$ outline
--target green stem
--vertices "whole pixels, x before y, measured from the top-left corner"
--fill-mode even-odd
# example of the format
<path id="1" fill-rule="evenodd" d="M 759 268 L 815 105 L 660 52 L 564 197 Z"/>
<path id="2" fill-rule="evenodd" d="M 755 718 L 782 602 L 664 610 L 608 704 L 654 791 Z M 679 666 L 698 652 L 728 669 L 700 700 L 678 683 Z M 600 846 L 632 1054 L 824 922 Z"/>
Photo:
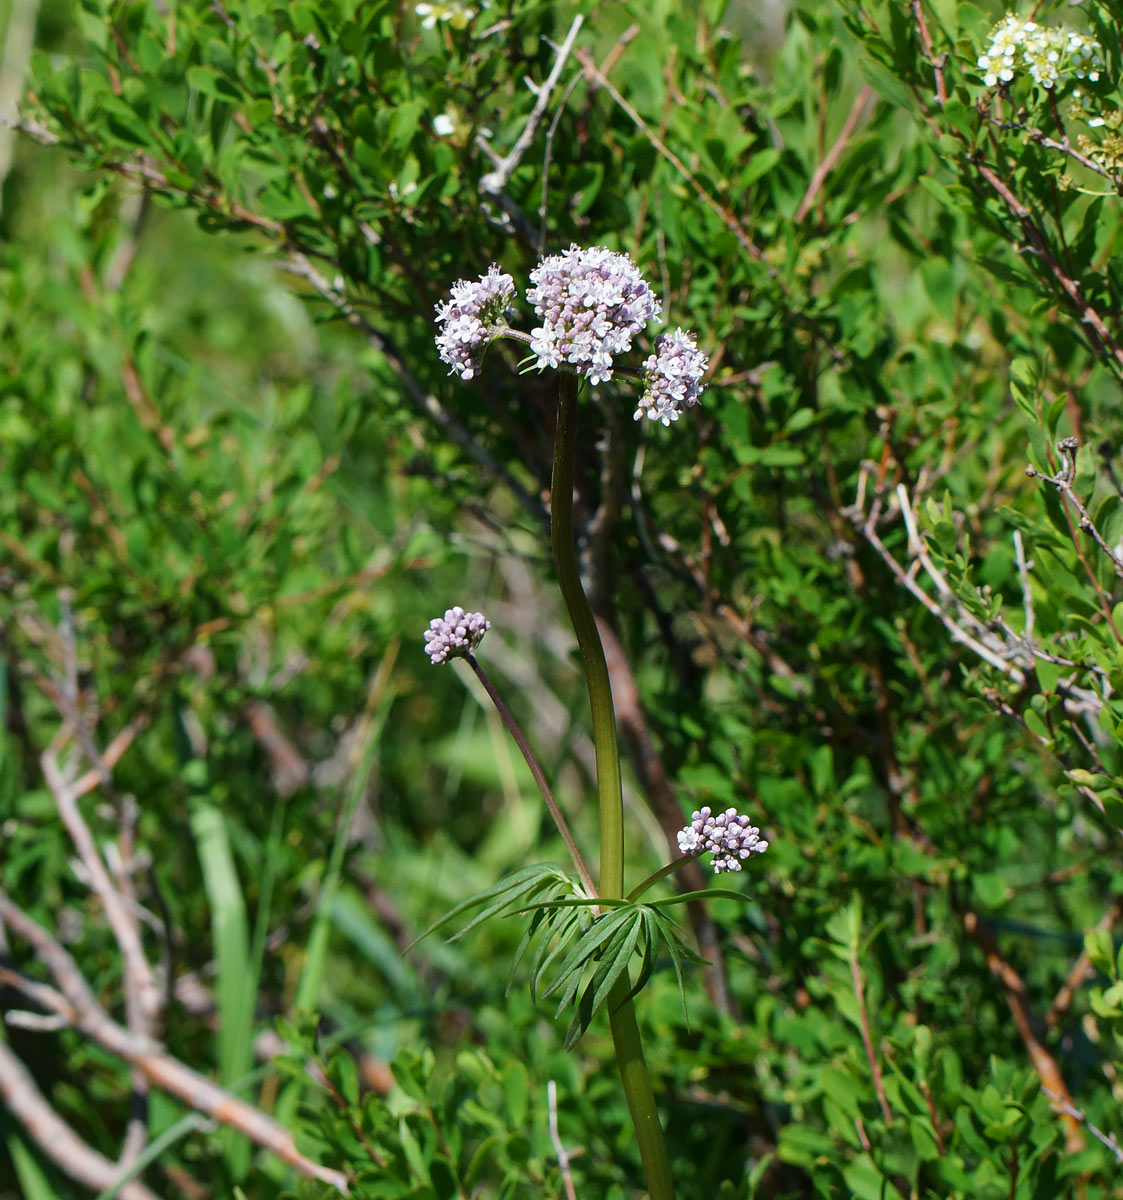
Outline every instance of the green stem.
<path id="1" fill-rule="evenodd" d="M 619 754 L 612 697 L 606 660 L 593 614 L 582 587 L 573 533 L 573 494 L 576 435 L 577 377 L 569 372 L 561 372 L 551 487 L 551 542 L 557 579 L 578 641 L 590 702 L 600 809 L 600 895 L 610 898 L 623 896 L 623 813 Z"/>
<path id="2" fill-rule="evenodd" d="M 674 1187 L 666 1145 L 644 1057 L 641 1038 L 632 999 L 621 1001 L 630 988 L 628 972 L 624 972 L 613 987 L 609 997 L 610 1025 L 620 1074 L 635 1132 L 650 1200 L 674 1200 Z"/>
<path id="3" fill-rule="evenodd" d="M 614 898 L 623 896 L 623 812 L 620 764 L 614 710 L 606 660 L 595 620 L 581 584 L 573 530 L 573 493 L 576 444 L 576 408 L 578 381 L 574 374 L 561 372 L 551 488 L 551 541 L 557 579 L 578 641 L 589 695 L 594 738 L 601 831 L 600 896 Z M 669 1160 L 647 1069 L 633 1003 L 627 996 L 631 984 L 626 970 L 611 989 L 608 1004 L 614 1047 L 651 1200 L 675 1200 Z"/>
<path id="4" fill-rule="evenodd" d="M 649 876 L 627 894 L 626 899 L 630 901 L 635 901 L 652 886 L 670 874 L 679 870 L 693 862 L 698 858 L 700 852 L 680 856 Z"/>

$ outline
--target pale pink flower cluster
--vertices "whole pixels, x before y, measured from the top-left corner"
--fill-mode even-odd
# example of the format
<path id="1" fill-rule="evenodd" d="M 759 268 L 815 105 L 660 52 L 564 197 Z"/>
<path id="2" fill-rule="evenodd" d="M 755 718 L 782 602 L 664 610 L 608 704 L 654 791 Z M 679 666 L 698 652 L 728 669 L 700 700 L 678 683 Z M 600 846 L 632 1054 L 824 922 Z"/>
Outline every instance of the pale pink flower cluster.
<path id="1" fill-rule="evenodd" d="M 631 350 L 633 339 L 660 316 L 660 304 L 629 255 L 600 246 L 583 249 L 573 244 L 565 253 L 544 257 L 532 272 L 527 296 L 541 322 L 529 336 L 507 328 L 507 314 L 515 292 L 513 280 L 495 264 L 476 282 L 461 280 L 453 285 L 450 300 L 437 305 L 439 356 L 467 381 L 477 372 L 482 351 L 493 338 L 504 335 L 528 342 L 539 370 L 547 367 L 568 369 L 596 384 L 612 380 L 617 356 Z M 673 334 L 661 336 L 643 366 L 643 391 L 634 413 L 669 426 L 685 409 L 698 404 L 707 360 L 691 334 L 678 327 Z"/>
<path id="2" fill-rule="evenodd" d="M 711 861 L 715 874 L 727 871 L 741 871 L 741 861 L 767 850 L 769 843 L 759 839 L 759 828 L 752 826 L 748 817 L 740 814 L 732 807 L 714 817 L 710 808 L 706 806 L 692 813 L 692 821 L 678 833 L 677 838 L 680 852 L 685 855 L 699 855 L 707 851 L 713 856 Z"/>
<path id="3" fill-rule="evenodd" d="M 644 390 L 634 414 L 636 420 L 646 415 L 649 419 L 660 421 L 665 427 L 677 419 L 684 409 L 698 404 L 703 385 L 701 381 L 707 365 L 707 358 L 697 347 L 693 335 L 679 328 L 672 334 L 661 335 L 656 342 L 656 351 L 644 362 Z"/>
<path id="4" fill-rule="evenodd" d="M 505 326 L 505 312 L 516 294 L 513 278 L 493 264 L 486 275 L 480 275 L 478 282 L 463 280 L 456 282 L 451 289 L 451 299 L 436 305 L 437 323 L 441 330 L 436 339 L 441 359 L 465 380 L 471 380 L 479 367 L 479 359 L 488 342 Z"/>
<path id="5" fill-rule="evenodd" d="M 630 256 L 601 247 L 582 249 L 573 244 L 565 253 L 544 258 L 530 276 L 533 286 L 526 294 L 542 324 L 532 331 L 531 350 L 536 354 L 538 369 L 566 364 L 594 384 L 612 379 L 614 356 L 629 351 L 633 337 L 651 321 L 659 319 L 660 305 Z"/>
<path id="6" fill-rule="evenodd" d="M 455 657 L 465 657 L 476 649 L 491 626 L 489 621 L 479 612 L 466 613 L 461 607 L 457 606 L 445 611 L 444 618 L 434 618 L 425 634 L 425 651 L 430 655 L 433 665 L 440 665 Z"/>

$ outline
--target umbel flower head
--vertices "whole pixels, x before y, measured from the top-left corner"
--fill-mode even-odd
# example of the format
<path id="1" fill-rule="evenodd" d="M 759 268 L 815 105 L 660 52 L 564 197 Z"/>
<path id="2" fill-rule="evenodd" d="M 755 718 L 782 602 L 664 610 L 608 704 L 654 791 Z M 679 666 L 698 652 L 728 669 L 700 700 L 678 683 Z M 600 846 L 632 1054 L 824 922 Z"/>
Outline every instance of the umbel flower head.
<path id="1" fill-rule="evenodd" d="M 696 406 L 704 386 L 701 382 L 707 363 L 706 357 L 698 350 L 693 336 L 679 328 L 672 334 L 661 335 L 656 341 L 656 351 L 644 362 L 644 390 L 633 417 L 638 420 L 645 415 L 650 419 L 661 421 L 665 427 L 678 418 L 684 408 Z"/>
<path id="2" fill-rule="evenodd" d="M 530 344 L 538 368 L 565 368 L 588 379 L 592 385 L 612 379 L 616 356 L 631 350 L 633 338 L 660 316 L 660 304 L 629 255 L 600 246 L 583 249 L 573 244 L 565 253 L 544 257 L 531 274 L 527 298 L 533 305 L 541 323 L 529 336 L 507 326 L 508 307 L 515 294 L 514 281 L 495 264 L 476 282 L 461 280 L 453 285 L 450 300 L 437 305 L 438 346 L 442 360 L 467 381 L 479 370 L 481 352 L 493 338 L 505 335 Z M 643 392 L 634 413 L 668 425 L 700 400 L 707 359 L 698 348 L 693 335 L 681 329 L 657 339 L 655 351 L 643 364 Z"/>
<path id="3" fill-rule="evenodd" d="M 660 305 L 630 256 L 601 247 L 582 249 L 573 244 L 565 253 L 544 258 L 531 274 L 527 295 L 542 323 L 532 333 L 530 345 L 537 358 L 538 369 L 568 364 L 594 384 L 612 379 L 614 357 L 631 349 L 632 338 L 660 315 Z"/>
<path id="4" fill-rule="evenodd" d="M 767 850 L 769 843 L 759 839 L 759 828 L 752 826 L 748 817 L 740 814 L 732 807 L 714 817 L 711 809 L 707 806 L 692 813 L 692 821 L 677 834 L 680 852 L 686 855 L 699 855 L 705 852 L 712 853 L 712 863 L 715 874 L 725 871 L 740 871 L 742 861 L 754 854 L 760 854 Z"/>
<path id="5" fill-rule="evenodd" d="M 1102 49 L 1095 39 L 1087 35 L 1060 27 L 1051 28 L 1007 14 L 1003 21 L 993 28 L 987 49 L 977 60 L 978 67 L 983 71 L 985 84 L 990 87 L 1011 82 L 1017 70 L 1027 70 L 1035 82 L 1047 90 L 1063 82 L 1066 74 L 1096 82 L 1103 65 Z"/>
<path id="6" fill-rule="evenodd" d="M 455 657 L 465 657 L 476 649 L 491 626 L 489 621 L 479 612 L 466 613 L 461 607 L 457 606 L 445 611 L 444 618 L 434 618 L 425 634 L 425 651 L 430 655 L 433 665 L 439 665 Z"/>
<path id="7" fill-rule="evenodd" d="M 437 323 L 441 330 L 436 340 L 442 361 L 448 363 L 453 371 L 469 381 L 478 369 L 480 355 L 488 343 L 505 324 L 505 313 L 516 293 L 513 279 L 493 264 L 486 275 L 480 275 L 478 282 L 462 280 L 453 285 L 450 300 L 437 304 Z"/>

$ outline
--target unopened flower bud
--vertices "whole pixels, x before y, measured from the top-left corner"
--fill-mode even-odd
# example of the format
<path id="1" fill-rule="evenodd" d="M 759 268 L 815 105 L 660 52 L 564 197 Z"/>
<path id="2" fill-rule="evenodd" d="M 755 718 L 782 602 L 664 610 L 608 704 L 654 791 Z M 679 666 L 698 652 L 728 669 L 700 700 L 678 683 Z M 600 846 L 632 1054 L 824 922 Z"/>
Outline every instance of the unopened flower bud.
<path id="1" fill-rule="evenodd" d="M 425 651 L 429 654 L 434 665 L 439 665 L 454 657 L 465 657 L 477 648 L 491 624 L 480 612 L 467 613 L 457 606 L 445 611 L 444 618 L 434 618 L 425 634 Z"/>

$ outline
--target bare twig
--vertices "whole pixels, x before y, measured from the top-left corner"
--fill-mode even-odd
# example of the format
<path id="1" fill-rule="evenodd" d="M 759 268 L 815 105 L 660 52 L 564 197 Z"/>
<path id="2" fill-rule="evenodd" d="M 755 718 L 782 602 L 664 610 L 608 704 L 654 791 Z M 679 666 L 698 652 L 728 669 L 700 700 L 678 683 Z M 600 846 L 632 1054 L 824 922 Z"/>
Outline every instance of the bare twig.
<path id="1" fill-rule="evenodd" d="M 1029 578 L 1029 567 L 1025 554 L 1023 541 L 1020 530 L 1015 530 L 1013 534 L 1015 553 L 1023 595 L 1024 629 L 1024 637 L 1027 645 L 1032 645 L 1035 620 L 1035 614 Z"/>
<path id="2" fill-rule="evenodd" d="M 10 170 L 13 157 L 13 122 L 10 118 L 18 118 L 18 105 L 31 56 L 39 4 L 39 0 L 16 0 L 9 5 L 3 52 L 0 62 L 0 207 L 2 203 L 3 184 Z"/>
<path id="3" fill-rule="evenodd" d="M 1080 529 L 1091 534 L 1097 545 L 1111 562 L 1116 575 L 1123 580 L 1123 562 L 1108 545 L 1089 515 L 1085 506 L 1072 488 L 1076 467 L 1075 456 L 1080 442 L 1074 437 L 1065 437 L 1056 445 L 1062 457 L 1062 466 L 1055 476 L 1044 475 L 1031 465 L 1027 465 L 1024 473 L 1031 478 L 1037 478 L 1052 485 L 1071 503 L 1078 513 Z"/>
<path id="4" fill-rule="evenodd" d="M 569 1166 L 570 1154 L 565 1148 L 560 1137 L 557 1118 L 557 1090 L 555 1080 L 548 1080 L 547 1090 L 549 1121 L 549 1134 L 557 1156 L 560 1171 L 565 1189 L 567 1200 L 576 1200 L 576 1192 Z"/>
<path id="5" fill-rule="evenodd" d="M 567 85 L 548 128 L 544 141 L 541 191 L 542 195 L 539 207 L 539 229 L 537 249 L 540 256 L 545 252 L 549 196 L 550 169 L 554 139 L 558 125 L 567 107 L 570 96 L 584 75 L 583 71 L 576 74 Z M 633 24 L 622 32 L 600 68 L 606 76 L 624 48 L 640 31 L 639 24 Z"/>
<path id="6" fill-rule="evenodd" d="M 161 1004 L 161 993 L 143 948 L 139 921 L 135 912 L 114 885 L 79 806 L 72 770 L 65 772 L 60 766 L 56 743 L 41 755 L 41 766 L 61 819 L 74 845 L 90 883 L 101 903 L 122 956 L 127 1025 L 132 1035 L 143 1038 L 152 1037 Z M 132 1110 L 119 1162 L 126 1167 L 138 1158 L 147 1140 L 147 1082 L 142 1073 L 134 1070 Z M 101 783 L 109 770 L 98 754 L 95 770 Z"/>
<path id="7" fill-rule="evenodd" d="M 57 940 L 0 890 L 0 921 L 30 945 L 38 961 L 48 968 L 58 990 L 29 979 L 0 961 L 0 982 L 23 992 L 64 1019 L 73 1028 L 142 1073 L 149 1083 L 176 1097 L 196 1111 L 234 1129 L 308 1177 L 320 1180 L 345 1194 L 349 1190 L 344 1173 L 315 1163 L 299 1152 L 289 1131 L 257 1108 L 206 1078 L 171 1056 L 153 1039 L 138 1037 L 111 1019 L 100 1005 L 72 957 Z"/>
<path id="8" fill-rule="evenodd" d="M 860 532 L 890 570 L 900 585 L 910 592 L 947 630 L 952 638 L 1008 677 L 1017 686 L 1023 686 L 1025 679 L 1024 672 L 1011 661 L 1005 648 L 999 649 L 986 643 L 993 639 L 984 626 L 954 602 L 954 596 L 942 574 L 928 556 L 916 526 L 906 492 L 899 487 L 898 495 L 909 531 L 909 550 L 929 574 L 946 603 L 955 609 L 954 613 L 932 599 L 917 582 L 912 572 L 904 569 L 890 553 L 879 536 L 871 520 L 864 520 L 859 525 Z M 969 632 L 959 622 L 970 625 L 973 631 Z"/>
<path id="9" fill-rule="evenodd" d="M 566 38 L 558 49 L 553 67 L 546 80 L 535 88 L 536 100 L 526 124 L 509 153 L 495 163 L 495 168 L 480 179 L 481 191 L 496 195 L 502 192 L 514 171 L 533 142 L 539 124 L 549 105 L 550 99 L 573 48 L 577 36 L 583 23 L 583 16 L 578 14 L 573 20 Z M 490 155 L 492 151 L 486 140 L 481 135 L 477 140 L 477 145 Z"/>
<path id="10" fill-rule="evenodd" d="M 57 1113 L 38 1088 L 31 1074 L 6 1043 L 0 1040 L 0 1095 L 10 1111 L 40 1148 L 44 1155 L 69 1177 L 98 1193 L 116 1186 L 124 1172 L 121 1164 L 115 1164 L 87 1144 Z M 157 1195 L 141 1182 L 133 1181 L 122 1186 L 117 1194 L 123 1200 L 158 1200 Z"/>
<path id="11" fill-rule="evenodd" d="M 814 172 L 794 217 L 796 223 L 801 223 L 813 205 L 829 174 L 834 169 L 858 123 L 864 116 L 873 94 L 872 88 L 867 84 L 861 90 L 855 99 L 850 111 L 838 136 Z"/>
<path id="12" fill-rule="evenodd" d="M 1043 1086 L 1042 1090 L 1055 1110 L 1077 1121 L 1083 1126 L 1113 1154 L 1117 1162 L 1123 1165 L 1123 1150 L 1113 1136 L 1105 1133 L 1089 1122 L 1084 1112 L 1077 1109 L 1067 1100 L 1057 1095 L 1049 1088 Z"/>

